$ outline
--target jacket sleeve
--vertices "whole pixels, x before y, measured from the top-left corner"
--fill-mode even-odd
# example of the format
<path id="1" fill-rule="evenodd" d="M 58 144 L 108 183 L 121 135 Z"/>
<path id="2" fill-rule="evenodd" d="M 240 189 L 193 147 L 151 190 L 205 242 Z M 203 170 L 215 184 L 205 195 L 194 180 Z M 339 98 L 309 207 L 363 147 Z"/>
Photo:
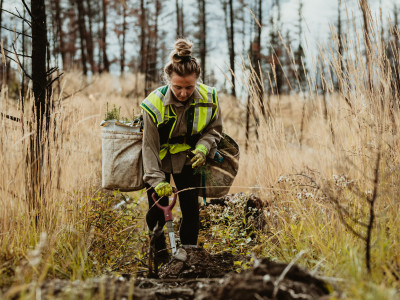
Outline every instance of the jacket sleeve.
<path id="1" fill-rule="evenodd" d="M 142 149 L 143 158 L 144 176 L 143 181 L 154 187 L 162 181 L 165 181 L 165 174 L 161 170 L 161 161 L 159 156 L 160 146 L 160 142 L 158 130 L 155 124 L 150 115 L 146 111 L 143 114 L 144 127 Z"/>
<path id="2" fill-rule="evenodd" d="M 220 105 L 219 105 L 215 116 L 208 125 L 203 131 L 201 135 L 201 137 L 198 141 L 196 145 L 201 144 L 205 146 L 207 148 L 209 157 L 213 158 L 215 154 L 217 149 L 217 145 L 220 140 L 222 136 L 222 129 L 223 131 L 222 122 L 222 117 L 220 109 L 221 109 Z"/>

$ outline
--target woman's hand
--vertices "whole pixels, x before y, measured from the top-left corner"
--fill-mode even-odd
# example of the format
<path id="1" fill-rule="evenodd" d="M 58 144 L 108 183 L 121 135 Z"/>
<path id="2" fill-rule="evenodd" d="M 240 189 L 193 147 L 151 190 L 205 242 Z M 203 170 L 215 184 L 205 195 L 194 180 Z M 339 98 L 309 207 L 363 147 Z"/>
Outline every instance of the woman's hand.
<path id="1" fill-rule="evenodd" d="M 168 182 L 162 181 L 154 188 L 155 191 L 160 197 L 165 196 L 170 196 L 173 192 L 172 187 Z"/>
<path id="2" fill-rule="evenodd" d="M 207 148 L 203 145 L 202 144 L 198 144 L 196 147 L 196 149 L 191 152 L 195 155 L 194 156 L 191 160 L 192 164 L 192 168 L 194 168 L 199 167 L 204 165 L 206 161 L 206 156 L 208 152 Z"/>

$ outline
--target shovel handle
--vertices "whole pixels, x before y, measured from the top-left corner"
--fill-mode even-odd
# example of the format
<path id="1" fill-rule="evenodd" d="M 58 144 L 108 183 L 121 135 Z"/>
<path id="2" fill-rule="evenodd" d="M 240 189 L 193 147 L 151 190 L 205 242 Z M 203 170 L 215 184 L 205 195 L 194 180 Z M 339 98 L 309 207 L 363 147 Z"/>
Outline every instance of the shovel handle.
<path id="1" fill-rule="evenodd" d="M 157 199 L 156 198 L 156 194 L 154 193 L 153 192 L 152 197 L 157 207 L 161 209 L 163 211 L 165 219 L 166 222 L 174 220 L 173 219 L 172 214 L 172 210 L 176 203 L 177 197 L 177 191 L 176 187 L 173 187 L 173 191 L 174 195 L 173 201 L 167 206 L 163 206 L 160 204 L 159 204 Z"/>

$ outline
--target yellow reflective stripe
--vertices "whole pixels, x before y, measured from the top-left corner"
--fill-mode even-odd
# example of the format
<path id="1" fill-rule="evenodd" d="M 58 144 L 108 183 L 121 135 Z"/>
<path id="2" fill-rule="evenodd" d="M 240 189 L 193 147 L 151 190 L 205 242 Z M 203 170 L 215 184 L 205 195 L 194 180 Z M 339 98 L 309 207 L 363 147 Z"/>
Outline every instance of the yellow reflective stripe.
<path id="1" fill-rule="evenodd" d="M 164 97 L 164 96 L 157 88 L 153 93 L 162 101 L 163 101 Z"/>
<path id="2" fill-rule="evenodd" d="M 180 153 L 189 149 L 191 149 L 191 146 L 187 144 L 163 144 L 161 147 L 159 155 L 161 161 L 162 160 L 163 160 L 168 152 L 168 151 L 172 154 Z"/>
<path id="3" fill-rule="evenodd" d="M 144 100 L 140 105 L 140 107 L 144 110 L 148 112 L 152 119 L 155 124 L 157 124 L 158 123 L 156 114 L 144 103 Z"/>
<path id="4" fill-rule="evenodd" d="M 173 144 L 169 145 L 169 152 L 172 154 L 174 154 L 185 151 L 191 148 L 188 144 Z"/>
<path id="5" fill-rule="evenodd" d="M 192 131 L 192 135 L 198 133 L 199 126 L 199 122 L 200 114 L 199 107 L 195 106 L 194 112 L 193 125 Z"/>
<path id="6" fill-rule="evenodd" d="M 164 122 L 167 122 L 169 119 L 169 106 L 168 104 L 165 108 L 164 118 Z"/>
<path id="7" fill-rule="evenodd" d="M 165 108 L 162 101 L 163 97 L 163 95 L 157 90 L 156 90 L 147 97 L 142 103 L 142 107 L 146 107 L 153 112 L 157 119 L 157 126 L 162 123 L 163 123 L 164 120 Z"/>
<path id="8" fill-rule="evenodd" d="M 206 110 L 205 122 L 205 126 L 211 121 L 212 113 L 212 107 L 207 107 Z M 212 103 L 213 95 L 212 96 L 213 90 L 213 88 L 212 87 L 208 87 L 208 102 Z"/>
<path id="9" fill-rule="evenodd" d="M 208 86 L 204 85 L 205 84 L 200 84 L 199 88 L 199 92 L 202 97 L 203 100 L 200 102 L 208 102 Z"/>
<path id="10" fill-rule="evenodd" d="M 213 115 L 213 107 L 202 107 L 196 105 L 194 115 L 192 134 L 198 134 L 209 124 L 211 120 L 215 115 Z M 215 89 L 207 86 L 203 84 L 199 84 L 199 93 L 202 97 L 202 99 L 199 99 L 197 103 L 213 103 L 216 105 L 218 110 L 218 104 L 213 101 L 215 93 Z"/>
<path id="11" fill-rule="evenodd" d="M 196 129 L 197 133 L 200 133 L 202 130 L 207 124 L 206 120 L 207 118 L 207 107 L 197 107 L 196 110 L 196 116 L 198 113 L 199 117 L 198 124 L 197 123 Z"/>
<path id="12" fill-rule="evenodd" d="M 214 88 L 212 92 L 212 102 L 216 105 L 216 109 L 214 111 L 214 115 L 213 113 L 212 118 L 214 118 L 219 108 L 217 97 L 217 92 L 215 88 Z"/>
<path id="13" fill-rule="evenodd" d="M 168 148 L 161 148 L 159 155 L 161 161 L 162 160 L 163 160 L 166 155 L 168 151 Z"/>
<path id="14" fill-rule="evenodd" d="M 171 105 L 168 106 L 173 114 L 173 115 L 170 116 L 175 118 L 175 122 L 173 124 L 169 134 L 169 138 L 171 138 L 172 133 L 176 124 L 177 119 L 176 118 L 176 114 Z"/>

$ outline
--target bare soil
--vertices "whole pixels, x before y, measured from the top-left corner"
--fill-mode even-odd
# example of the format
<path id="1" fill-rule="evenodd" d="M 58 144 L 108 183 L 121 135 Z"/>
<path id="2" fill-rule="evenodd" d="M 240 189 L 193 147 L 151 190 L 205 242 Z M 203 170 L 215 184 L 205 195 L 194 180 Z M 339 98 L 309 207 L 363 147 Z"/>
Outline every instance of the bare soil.
<path id="1" fill-rule="evenodd" d="M 252 267 L 240 273 L 236 272 L 238 261 L 245 263 L 244 258 L 227 253 L 211 254 L 200 248 L 187 249 L 187 258 L 185 262 L 173 260 L 159 269 L 159 278 L 134 278 L 129 275 L 118 277 L 107 277 L 88 280 L 84 282 L 80 281 L 71 282 L 66 280 L 55 280 L 45 283 L 41 286 L 30 288 L 41 294 L 41 299 L 142 299 L 146 300 L 155 299 L 194 299 L 198 300 L 213 299 L 283 299 L 320 299 L 329 294 L 327 286 L 323 281 L 312 276 L 306 271 L 295 265 L 289 265 L 273 262 L 267 259 L 255 260 Z"/>

